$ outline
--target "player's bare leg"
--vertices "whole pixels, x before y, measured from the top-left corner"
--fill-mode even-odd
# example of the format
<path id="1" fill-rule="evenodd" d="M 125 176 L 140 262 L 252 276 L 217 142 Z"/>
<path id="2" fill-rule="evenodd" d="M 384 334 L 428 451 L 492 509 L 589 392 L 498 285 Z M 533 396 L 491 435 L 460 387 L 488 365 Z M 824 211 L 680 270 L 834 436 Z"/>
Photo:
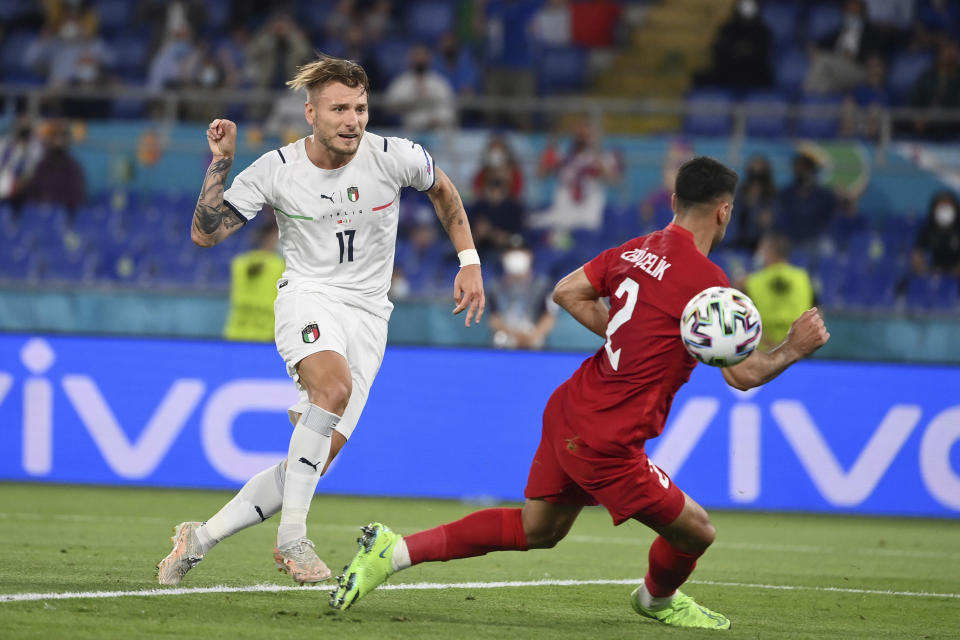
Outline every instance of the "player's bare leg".
<path id="1" fill-rule="evenodd" d="M 484 555 L 492 551 L 525 550 L 532 548 L 551 548 L 566 536 L 581 510 L 581 506 L 551 503 L 541 500 L 528 500 L 522 509 L 487 509 L 475 512 L 457 521 L 405 537 L 399 535 L 380 523 L 372 523 L 363 528 L 356 555 L 338 579 L 338 588 L 331 592 L 331 608 L 347 609 L 360 598 L 374 590 L 395 572 L 423 562 L 440 561 Z"/>
<path id="2" fill-rule="evenodd" d="M 280 522 L 273 558 L 281 570 L 287 572 L 299 584 L 324 581 L 330 577 L 330 570 L 316 555 L 313 542 L 307 537 L 306 518 L 313 495 L 320 477 L 345 442 L 345 438 L 335 430 L 350 398 L 352 381 L 349 365 L 343 356 L 333 351 L 322 351 L 308 356 L 296 365 L 300 383 L 307 391 L 309 404 L 298 420 L 289 445 Z"/>
<path id="3" fill-rule="evenodd" d="M 643 582 L 631 595 L 631 603 L 635 611 L 641 615 L 673 626 L 724 629 L 730 628 L 730 621 L 724 616 L 697 604 L 693 599 L 679 591 L 678 587 L 685 582 L 696 566 L 696 561 L 714 541 L 716 532 L 705 510 L 684 493 L 685 503 L 680 515 L 672 522 L 666 525 L 654 528 L 659 535 L 652 544 L 649 554 L 649 568 Z"/>

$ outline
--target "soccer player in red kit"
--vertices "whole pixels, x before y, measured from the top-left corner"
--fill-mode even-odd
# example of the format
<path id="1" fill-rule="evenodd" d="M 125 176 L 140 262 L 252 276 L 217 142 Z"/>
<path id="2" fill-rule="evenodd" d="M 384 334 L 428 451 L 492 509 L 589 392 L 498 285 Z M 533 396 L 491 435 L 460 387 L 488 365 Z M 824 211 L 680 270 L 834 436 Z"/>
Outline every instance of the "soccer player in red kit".
<path id="1" fill-rule="evenodd" d="M 729 286 L 725 273 L 706 256 L 722 239 L 730 219 L 738 175 L 716 160 L 701 156 L 685 163 L 678 172 L 672 203 L 675 219 L 666 228 L 608 250 L 558 282 L 553 299 L 590 330 L 607 339 L 605 344 L 553 393 L 545 408 L 541 441 L 531 466 L 523 508 L 486 508 L 457 521 L 402 538 L 379 522 L 364 527 L 358 552 L 340 577 L 330 600 L 333 608 L 346 609 L 397 571 L 419 563 L 477 556 L 494 551 L 553 547 L 564 538 L 584 505 L 603 504 L 617 525 L 629 519 L 636 519 L 659 533 L 649 551 L 649 571 L 630 599 L 636 613 L 672 626 L 729 629 L 728 618 L 701 606 L 676 589 L 689 577 L 698 559 L 713 541 L 716 533 L 705 510 L 675 485 L 646 455 L 644 443 L 662 433 L 675 393 L 688 379 L 697 361 L 686 352 L 679 335 L 681 311 L 692 297 L 710 286 Z M 722 369 L 729 385 L 742 390 L 762 385 L 824 344 L 830 337 L 816 308 L 806 311 L 794 323 L 785 341 L 768 352 L 755 351 L 741 363 Z M 610 309 L 602 302 L 609 296 Z"/>

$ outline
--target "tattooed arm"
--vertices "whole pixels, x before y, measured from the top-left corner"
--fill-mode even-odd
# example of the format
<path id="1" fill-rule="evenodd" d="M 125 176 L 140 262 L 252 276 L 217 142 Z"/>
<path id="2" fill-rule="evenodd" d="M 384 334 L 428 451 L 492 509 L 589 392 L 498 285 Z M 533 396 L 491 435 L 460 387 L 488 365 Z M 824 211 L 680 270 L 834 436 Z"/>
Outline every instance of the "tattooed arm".
<path id="1" fill-rule="evenodd" d="M 436 183 L 427 192 L 438 217 L 448 234 L 457 252 L 475 248 L 468 219 L 459 193 L 447 175 L 440 169 L 435 167 L 436 175 Z M 470 326 L 472 316 L 478 322 L 482 318 L 485 302 L 480 265 L 469 265 L 461 268 L 454 282 L 454 297 L 457 304 L 453 312 L 455 315 L 467 309 L 465 321 L 466 326 Z"/>
<path id="2" fill-rule="evenodd" d="M 228 120 L 219 119 L 212 122 L 207 131 L 207 137 L 213 159 L 208 169 L 195 210 L 191 230 L 191 238 L 194 243 L 203 247 L 210 247 L 216 245 L 245 223 L 239 215 L 224 205 L 223 196 L 227 177 L 233 162 L 237 131 L 236 125 Z"/>

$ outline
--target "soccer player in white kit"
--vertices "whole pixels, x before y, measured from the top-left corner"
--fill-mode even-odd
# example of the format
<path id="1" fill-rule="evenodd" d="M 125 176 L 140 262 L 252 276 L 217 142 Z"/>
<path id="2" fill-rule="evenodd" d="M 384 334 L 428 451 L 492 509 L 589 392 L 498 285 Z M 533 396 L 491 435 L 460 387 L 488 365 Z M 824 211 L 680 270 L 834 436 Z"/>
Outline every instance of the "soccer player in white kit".
<path id="1" fill-rule="evenodd" d="M 218 541 L 281 512 L 274 557 L 278 566 L 300 584 L 327 581 L 332 573 L 317 556 L 306 532 L 306 516 L 320 477 L 353 432 L 384 354 L 391 304 L 387 297 L 393 267 L 401 188 L 408 186 L 426 192 L 460 256 L 461 268 L 454 281 L 455 315 L 466 310 L 466 326 L 481 319 L 485 302 L 481 272 L 463 203 L 453 183 L 420 145 L 401 138 L 386 138 L 365 131 L 368 120 L 368 79 L 362 67 L 350 61 L 324 56 L 301 67 L 289 87 L 306 90 L 305 116 L 314 134 L 265 154 L 236 176 L 229 190 L 223 190 L 235 151 L 237 126 L 229 120 L 215 119 L 206 131 L 212 157 L 194 215 L 190 237 L 198 246 L 213 246 L 247 223 L 267 203 L 276 210 L 282 251 L 288 267 L 279 282 L 276 304 L 276 346 L 300 392 L 299 402 L 288 410 L 294 428 L 286 459 L 254 476 L 229 503 L 205 522 L 183 522 L 175 528 L 173 551 L 157 565 L 160 584 L 177 584 Z"/>

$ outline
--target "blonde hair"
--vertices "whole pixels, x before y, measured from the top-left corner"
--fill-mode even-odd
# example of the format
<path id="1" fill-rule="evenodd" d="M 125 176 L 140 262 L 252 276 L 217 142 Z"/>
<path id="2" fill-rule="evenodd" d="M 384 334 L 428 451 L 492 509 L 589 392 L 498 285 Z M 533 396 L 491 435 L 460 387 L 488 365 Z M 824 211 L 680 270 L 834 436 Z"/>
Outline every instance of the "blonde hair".
<path id="1" fill-rule="evenodd" d="M 305 89 L 309 97 L 313 90 L 318 89 L 331 82 L 339 82 L 350 88 L 362 87 L 365 93 L 369 93 L 369 81 L 366 73 L 362 66 L 354 62 L 318 53 L 318 59 L 298 67 L 296 75 L 286 83 L 291 88 L 296 90 Z"/>

